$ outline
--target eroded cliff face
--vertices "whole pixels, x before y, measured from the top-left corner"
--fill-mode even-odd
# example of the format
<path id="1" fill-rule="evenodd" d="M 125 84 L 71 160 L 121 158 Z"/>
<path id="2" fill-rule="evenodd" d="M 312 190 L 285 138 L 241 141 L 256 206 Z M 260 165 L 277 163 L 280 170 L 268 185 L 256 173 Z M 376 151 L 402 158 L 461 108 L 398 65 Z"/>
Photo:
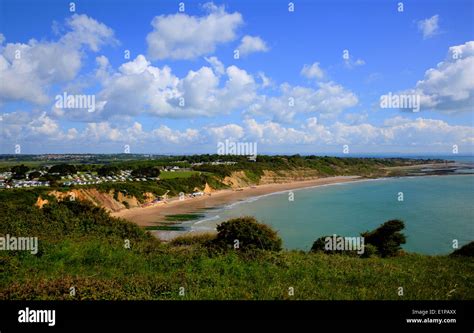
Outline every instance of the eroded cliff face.
<path id="1" fill-rule="evenodd" d="M 253 181 L 246 176 L 244 171 L 233 172 L 230 177 L 224 177 L 223 183 L 233 188 L 238 188 L 247 187 L 253 185 L 258 185 L 278 183 L 285 183 L 295 181 L 300 181 L 314 179 L 319 178 L 318 171 L 311 169 L 298 169 L 300 170 L 284 171 L 278 171 L 278 172 L 266 170 L 263 171 L 263 174 L 260 179 L 257 183 Z"/>
<path id="2" fill-rule="evenodd" d="M 48 192 L 48 195 L 54 196 L 58 201 L 67 200 L 77 200 L 86 201 L 92 203 L 93 205 L 102 207 L 108 211 L 114 212 L 129 208 L 139 207 L 141 204 L 137 198 L 133 196 L 127 196 L 120 192 L 114 197 L 114 191 L 105 192 L 101 192 L 96 189 L 86 188 L 88 189 L 73 189 L 65 192 L 55 191 Z M 150 193 L 144 193 L 145 202 L 149 202 L 155 199 L 154 195 Z M 125 201 L 128 205 L 124 204 Z"/>

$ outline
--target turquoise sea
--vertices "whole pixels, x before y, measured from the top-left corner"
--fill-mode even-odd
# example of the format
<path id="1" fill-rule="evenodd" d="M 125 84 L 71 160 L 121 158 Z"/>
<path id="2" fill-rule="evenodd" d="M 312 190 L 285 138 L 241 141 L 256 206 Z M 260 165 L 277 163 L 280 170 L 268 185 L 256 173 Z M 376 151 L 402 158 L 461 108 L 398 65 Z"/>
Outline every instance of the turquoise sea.
<path id="1" fill-rule="evenodd" d="M 374 229 L 387 220 L 398 219 L 405 220 L 407 241 L 403 248 L 407 251 L 428 254 L 445 254 L 453 251 L 452 245 L 454 238 L 458 240 L 460 246 L 474 240 L 474 175 L 455 174 L 457 175 L 392 178 L 386 179 L 368 180 L 352 183 L 330 185 L 293 191 L 295 200 L 290 202 L 288 191 L 250 199 L 208 211 L 204 220 L 185 223 L 192 229 L 197 230 L 214 229 L 219 222 L 235 217 L 246 215 L 254 216 L 260 221 L 270 225 L 278 231 L 283 240 L 285 248 L 308 250 L 315 239 L 322 236 L 336 234 L 344 236 L 358 236 L 360 232 Z M 403 201 L 398 200 L 400 191 L 403 193 Z"/>

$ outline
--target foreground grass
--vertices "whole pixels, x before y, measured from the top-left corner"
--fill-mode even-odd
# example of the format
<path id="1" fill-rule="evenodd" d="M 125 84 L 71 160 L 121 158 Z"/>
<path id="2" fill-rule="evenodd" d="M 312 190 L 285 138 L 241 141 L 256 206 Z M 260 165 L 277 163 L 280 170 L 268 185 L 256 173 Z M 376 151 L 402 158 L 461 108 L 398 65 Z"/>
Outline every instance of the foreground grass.
<path id="1" fill-rule="evenodd" d="M 13 191 L 7 201 L 0 201 L 0 235 L 34 236 L 39 238 L 39 252 L 35 255 L 25 251 L 0 251 L 0 299 L 102 299 L 111 300 L 122 299 L 157 300 L 186 299 L 190 300 L 243 299 L 268 300 L 283 299 L 333 300 L 404 299 L 440 300 L 455 299 L 474 299 L 474 258 L 409 254 L 392 258 L 362 258 L 295 251 L 272 252 L 268 251 L 254 251 L 246 254 L 231 250 L 222 254 L 203 245 L 215 236 L 207 234 L 178 239 L 168 244 L 161 243 L 146 231 L 126 221 L 112 218 L 103 210 L 80 202 L 54 202 L 41 209 L 32 206 L 35 194 L 19 196 Z M 404 295 L 398 296 L 399 287 L 403 287 Z M 75 288 L 75 296 L 70 295 L 70 287 Z M 289 288 L 294 288 L 294 296 L 289 296 Z M 180 288 L 184 288 L 184 295 L 180 295 Z"/>
<path id="2" fill-rule="evenodd" d="M 0 299 L 211 299 L 309 299 L 313 300 L 420 299 L 428 300 L 465 299 L 474 299 L 474 259 L 444 257 L 411 254 L 399 257 L 383 259 L 379 258 L 360 259 L 339 255 L 311 254 L 295 251 L 278 253 L 264 252 L 258 254 L 252 259 L 233 252 L 225 254 L 211 255 L 201 246 L 176 246 L 151 243 L 132 244 L 136 249 L 125 249 L 121 240 L 106 242 L 102 240 L 88 238 L 76 241 L 66 240 L 49 246 L 40 257 L 28 254 L 1 257 L 3 271 L 0 275 Z M 76 290 L 75 298 L 68 295 L 72 285 Z M 398 287 L 404 287 L 404 297 L 398 296 Z M 180 287 L 185 287 L 185 296 L 179 296 Z M 294 296 L 287 295 L 290 287 L 294 288 Z"/>

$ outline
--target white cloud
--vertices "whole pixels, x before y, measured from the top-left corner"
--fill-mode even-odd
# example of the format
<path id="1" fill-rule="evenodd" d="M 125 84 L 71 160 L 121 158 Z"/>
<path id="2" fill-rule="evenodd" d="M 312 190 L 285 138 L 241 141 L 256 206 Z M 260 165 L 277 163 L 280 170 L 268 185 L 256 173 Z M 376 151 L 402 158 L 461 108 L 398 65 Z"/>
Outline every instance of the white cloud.
<path id="1" fill-rule="evenodd" d="M 245 56 L 251 53 L 260 52 L 267 52 L 269 49 L 264 40 L 257 36 L 251 36 L 247 35 L 242 38 L 241 43 L 238 47 L 238 48 L 240 55 Z"/>
<path id="2" fill-rule="evenodd" d="M 229 113 L 236 109 L 246 107 L 256 98 L 258 86 L 253 77 L 245 71 L 235 66 L 225 67 L 216 57 L 207 58 L 214 68 L 204 66 L 197 70 L 190 70 L 184 78 L 179 78 L 174 75 L 169 67 L 158 68 L 151 65 L 143 55 L 139 55 L 137 58 L 120 66 L 118 71 L 103 78 L 102 83 L 103 88 L 98 94 L 98 102 L 107 102 L 102 112 L 96 112 L 96 116 L 106 119 L 114 116 L 127 115 L 136 115 L 145 113 L 157 116 L 177 118 L 200 116 L 209 116 Z"/>
<path id="3" fill-rule="evenodd" d="M 228 124 L 223 126 L 215 127 L 208 127 L 204 129 L 210 137 L 217 141 L 221 141 L 226 139 L 235 141 L 241 139 L 244 135 L 244 130 L 241 126 L 234 124 Z"/>
<path id="4" fill-rule="evenodd" d="M 207 16 L 200 17 L 190 16 L 186 14 L 163 15 L 157 16 L 152 20 L 153 31 L 148 34 L 146 38 L 148 46 L 148 54 L 152 60 L 163 59 L 191 59 L 201 56 L 213 53 L 218 45 L 235 40 L 237 28 L 243 24 L 243 20 L 241 14 L 236 12 L 231 14 L 226 12 L 224 6 L 220 7 L 210 4 L 204 6 L 209 12 Z"/>
<path id="5" fill-rule="evenodd" d="M 0 102 L 22 100 L 38 104 L 44 104 L 51 100 L 48 96 L 48 89 L 51 85 L 70 81 L 76 77 L 82 65 L 83 49 L 85 47 L 93 51 L 99 50 L 100 46 L 106 43 L 115 43 L 112 30 L 103 24 L 85 15 L 79 15 L 75 14 L 65 22 L 70 31 L 65 34 L 56 42 L 40 42 L 33 39 L 26 44 L 20 43 L 8 43 L 0 48 L 0 75 L 3 81 L 9 84 L 0 84 Z"/>
<path id="6" fill-rule="evenodd" d="M 292 86 L 286 83 L 279 86 L 279 96 L 259 96 L 253 104 L 248 109 L 248 113 L 258 115 L 267 116 L 271 116 L 273 121 L 287 123 L 291 122 L 296 114 L 301 113 L 317 113 L 329 115 L 336 115 L 342 111 L 357 105 L 358 99 L 356 95 L 342 86 L 331 81 L 317 83 L 318 89 L 308 87 L 296 86 Z"/>
<path id="7" fill-rule="evenodd" d="M 400 93 L 420 95 L 421 105 L 422 110 L 430 109 L 434 110 L 452 112 L 461 111 L 472 112 L 474 103 L 474 65 L 474 41 L 469 41 L 464 44 L 451 47 L 445 60 L 441 62 L 434 68 L 427 70 L 423 79 L 417 82 L 415 88 Z"/>
<path id="8" fill-rule="evenodd" d="M 272 80 L 268 77 L 266 76 L 264 72 L 259 72 L 258 75 L 261 81 L 261 87 L 264 88 L 271 86 L 273 84 Z"/>
<path id="9" fill-rule="evenodd" d="M 107 146 L 111 144 L 133 144 L 152 151 L 157 143 L 187 147 L 194 144 L 214 146 L 216 142 L 228 139 L 232 140 L 255 141 L 274 151 L 283 146 L 292 147 L 291 152 L 305 144 L 314 147 L 323 147 L 330 150 L 345 144 L 355 147 L 362 151 L 386 151 L 388 147 L 417 147 L 418 151 L 450 151 L 453 144 L 457 144 L 465 152 L 473 151 L 474 133 L 472 126 L 451 125 L 441 120 L 422 118 L 395 117 L 388 119 L 380 126 L 368 123 L 350 124 L 339 122 L 327 125 L 319 123 L 316 117 L 311 117 L 297 126 L 286 126 L 269 120 L 261 122 L 251 118 L 245 119 L 241 125 L 233 123 L 216 126 L 207 126 L 200 130 L 191 128 L 179 130 L 163 125 L 148 131 L 144 130 L 141 124 L 135 121 L 132 125 L 113 125 L 108 122 L 89 123 L 81 132 L 75 128 L 62 129 L 59 124 L 45 113 L 36 113 L 34 117 L 29 113 L 16 112 L 2 114 L 2 123 L 4 130 L 0 133 L 0 137 L 5 144 L 1 148 L 13 147 L 17 142 L 25 146 L 36 147 L 39 139 L 42 146 L 61 143 L 73 148 L 98 145 Z"/>
<path id="10" fill-rule="evenodd" d="M 439 15 L 435 15 L 431 17 L 423 20 L 418 21 L 418 30 L 423 33 L 423 38 L 426 39 L 431 37 L 438 33 L 439 29 L 438 23 L 439 21 Z"/>
<path id="11" fill-rule="evenodd" d="M 216 73 L 216 74 L 221 75 L 225 73 L 225 67 L 221 61 L 216 57 L 212 56 L 214 57 L 208 57 L 210 58 L 205 57 L 205 59 L 212 67 Z"/>
<path id="12" fill-rule="evenodd" d="M 316 62 L 311 65 L 309 65 L 305 64 L 302 69 L 301 71 L 301 75 L 305 76 L 306 78 L 313 79 L 313 78 L 322 79 L 324 76 L 324 72 L 321 68 L 319 63 L 317 62 Z"/>

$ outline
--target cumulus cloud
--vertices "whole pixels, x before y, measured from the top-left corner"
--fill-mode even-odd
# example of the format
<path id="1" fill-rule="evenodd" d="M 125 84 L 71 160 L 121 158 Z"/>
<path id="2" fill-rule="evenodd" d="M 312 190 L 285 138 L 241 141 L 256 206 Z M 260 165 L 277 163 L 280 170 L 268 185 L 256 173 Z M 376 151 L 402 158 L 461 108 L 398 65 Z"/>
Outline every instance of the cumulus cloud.
<path id="1" fill-rule="evenodd" d="M 59 143 L 65 143 L 70 147 L 93 146 L 99 143 L 104 146 L 112 144 L 133 144 L 143 146 L 159 143 L 181 146 L 209 144 L 209 147 L 215 146 L 215 142 L 227 140 L 255 141 L 273 150 L 285 145 L 295 148 L 305 144 L 315 147 L 336 147 L 346 144 L 367 151 L 384 151 L 389 147 L 420 147 L 417 149 L 431 149 L 431 151 L 450 150 L 454 143 L 466 151 L 472 150 L 474 135 L 472 126 L 452 125 L 444 121 L 419 117 L 414 119 L 399 116 L 388 119 L 381 125 L 366 123 L 350 124 L 337 121 L 332 124 L 321 124 L 316 117 L 310 117 L 297 126 L 287 126 L 270 120 L 260 121 L 253 118 L 247 118 L 240 124 L 232 123 L 216 126 L 206 126 L 202 129 L 189 128 L 181 130 L 173 129 L 164 125 L 145 131 L 140 123 L 136 121 L 131 124 L 113 125 L 107 121 L 90 123 L 81 131 L 74 128 L 64 129 L 44 112 L 32 117 L 30 113 L 15 112 L 3 114 L 1 119 L 4 130 L 0 133 L 0 137 L 5 144 L 2 148 L 12 147 L 19 142 L 35 147 L 40 138 L 43 146 Z"/>
<path id="2" fill-rule="evenodd" d="M 439 15 L 435 15 L 431 17 L 423 20 L 418 21 L 417 26 L 418 24 L 418 30 L 423 34 L 423 38 L 426 39 L 431 37 L 438 33 L 439 29 L 438 23 L 439 21 Z"/>
<path id="3" fill-rule="evenodd" d="M 311 65 L 309 65 L 305 64 L 301 71 L 301 75 L 309 79 L 315 79 L 313 78 L 322 79 L 324 76 L 324 72 L 321 68 L 319 63 L 317 62 L 316 62 Z"/>
<path id="4" fill-rule="evenodd" d="M 252 53 L 259 52 L 267 52 L 269 49 L 264 40 L 257 36 L 251 36 L 247 35 L 242 38 L 240 45 L 239 44 L 238 48 L 240 55 L 245 56 L 246 56 Z"/>
<path id="5" fill-rule="evenodd" d="M 221 75 L 225 73 L 225 67 L 223 64 L 217 57 L 213 56 L 214 57 L 208 57 L 210 58 L 205 57 L 205 60 L 211 65 L 214 70 L 216 74 Z"/>
<path id="6" fill-rule="evenodd" d="M 118 115 L 136 115 L 144 113 L 164 117 L 178 118 L 200 116 L 209 116 L 228 113 L 248 105 L 256 98 L 258 85 L 252 75 L 233 65 L 226 68 L 216 57 L 206 58 L 213 68 L 204 66 L 196 70 L 190 70 L 184 77 L 179 78 L 173 74 L 171 68 L 167 66 L 161 68 L 153 66 L 143 55 L 138 55 L 135 59 L 120 66 L 118 71 L 104 78 L 101 83 L 103 87 L 98 94 L 98 102 L 106 103 L 102 111 L 96 113 L 105 119 Z"/>
<path id="7" fill-rule="evenodd" d="M 401 92 L 401 94 L 414 94 L 420 96 L 421 110 L 434 110 L 452 112 L 463 111 L 468 112 L 472 112 L 474 103 L 474 66 L 474 41 L 469 41 L 464 44 L 450 47 L 447 57 L 434 68 L 431 68 L 426 71 L 423 79 L 417 82 L 415 88 Z"/>
<path id="8" fill-rule="evenodd" d="M 329 115 L 336 115 L 342 111 L 358 104 L 358 97 L 352 92 L 337 83 L 331 81 L 329 82 L 321 82 L 317 84 L 317 89 L 310 87 L 296 86 L 292 86 L 287 83 L 280 85 L 279 90 L 279 95 L 275 96 L 259 96 L 255 103 L 248 108 L 248 113 L 257 115 L 272 116 L 273 121 L 286 123 L 291 122 L 296 114 L 301 113 L 317 113 Z"/>
<path id="9" fill-rule="evenodd" d="M 206 16 L 198 17 L 180 13 L 172 15 L 161 15 L 154 18 L 151 23 L 153 30 L 147 35 L 146 39 L 148 46 L 148 55 L 152 60 L 165 59 L 191 59 L 208 54 L 213 53 L 218 45 L 232 41 L 236 39 L 236 31 L 243 23 L 243 19 L 240 13 L 227 13 L 223 6 L 218 7 L 212 4 L 207 4 L 203 7 L 209 11 Z"/>
<path id="10" fill-rule="evenodd" d="M 107 43 L 115 43 L 112 30 L 103 24 L 85 15 L 74 15 L 66 21 L 66 27 L 70 30 L 57 41 L 53 42 L 40 42 L 34 39 L 30 40 L 27 44 L 19 43 L 8 43 L 0 48 L 0 75 L 2 79 L 0 86 L 0 102 L 22 100 L 38 104 L 44 104 L 48 102 L 48 89 L 50 85 L 69 81 L 75 78 L 81 67 L 84 48 L 96 52 L 103 45 Z"/>
<path id="11" fill-rule="evenodd" d="M 394 146 L 411 146 L 430 147 L 434 150 L 444 147 L 450 147 L 454 144 L 463 145 L 471 148 L 474 141 L 474 133 L 471 126 L 452 125 L 440 120 L 420 118 L 413 119 L 401 117 L 389 118 L 381 127 L 369 123 L 353 124 L 347 124 L 338 121 L 331 125 L 320 125 L 316 117 L 310 117 L 299 127 L 285 127 L 278 123 L 270 121 L 258 122 L 254 119 L 245 119 L 245 136 L 263 144 L 272 145 L 287 144 L 291 145 L 310 144 L 326 146 L 347 144 L 355 146 L 369 146 L 373 147 Z"/>
<path id="12" fill-rule="evenodd" d="M 226 139 L 228 140 L 235 141 L 241 139 L 245 134 L 244 129 L 240 125 L 234 124 L 227 124 L 227 125 L 211 127 L 206 127 L 206 131 L 209 136 L 213 139 L 217 141 L 221 141 Z"/>

